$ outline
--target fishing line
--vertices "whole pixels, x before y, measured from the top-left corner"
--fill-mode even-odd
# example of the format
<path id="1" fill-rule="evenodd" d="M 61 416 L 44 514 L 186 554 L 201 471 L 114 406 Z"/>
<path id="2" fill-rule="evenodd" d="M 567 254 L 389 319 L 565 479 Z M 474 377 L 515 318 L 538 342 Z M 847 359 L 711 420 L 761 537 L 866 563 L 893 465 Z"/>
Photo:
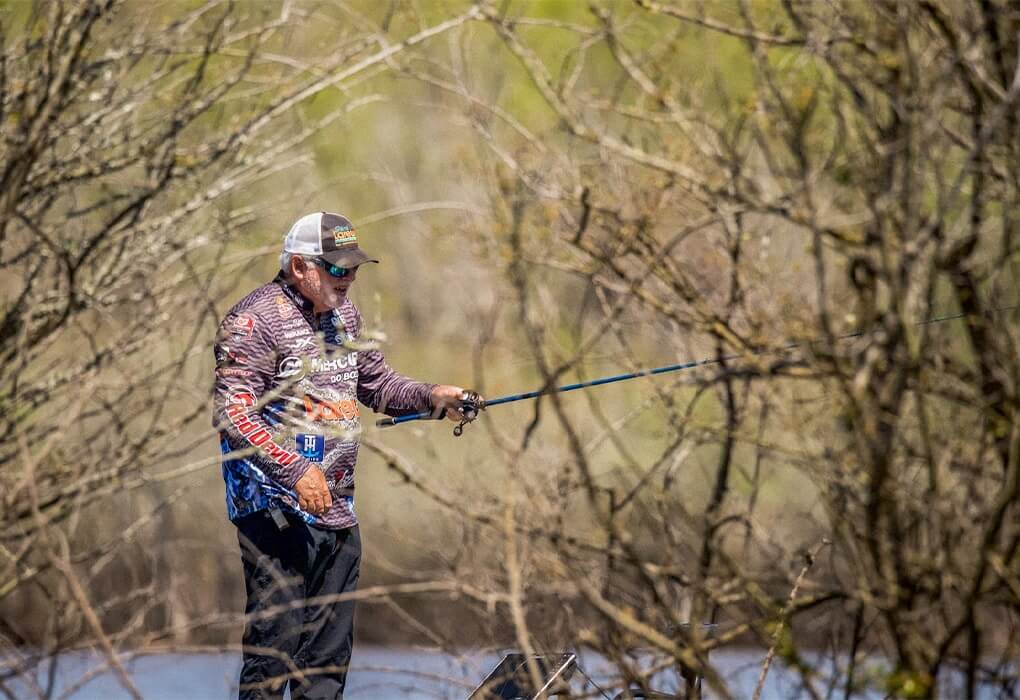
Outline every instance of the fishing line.
<path id="1" fill-rule="evenodd" d="M 537 398 L 542 396 L 562 393 L 645 377 L 687 370 L 721 363 L 736 359 L 772 353 L 781 353 L 803 347 L 811 343 L 795 342 L 783 346 L 742 353 L 736 353 L 614 375 L 561 386 L 508 395 L 488 400 L 482 399 L 477 392 L 467 391 L 462 398 L 460 408 L 465 418 L 453 430 L 454 436 L 461 436 L 464 426 L 475 419 L 480 411 L 490 407 Z M 387 427 L 414 421 L 442 418 L 442 413 L 438 416 L 431 410 L 418 413 L 381 419 L 376 422 L 377 427 Z M 965 312 L 935 317 L 917 322 L 917 326 L 933 324 L 966 317 Z M 876 331 L 856 331 L 834 338 L 837 342 L 859 337 Z M 1020 308 L 1019 304 L 990 310 L 989 315 Z"/>

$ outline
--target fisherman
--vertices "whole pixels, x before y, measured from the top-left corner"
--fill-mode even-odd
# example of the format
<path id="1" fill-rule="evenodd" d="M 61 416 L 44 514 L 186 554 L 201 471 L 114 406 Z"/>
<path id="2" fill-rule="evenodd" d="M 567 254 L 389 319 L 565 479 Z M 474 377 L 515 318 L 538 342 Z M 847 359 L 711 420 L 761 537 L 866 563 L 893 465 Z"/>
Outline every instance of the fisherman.
<path id="1" fill-rule="evenodd" d="M 362 317 L 348 294 L 362 264 L 379 262 L 361 250 L 352 222 L 337 214 L 321 212 L 302 216 L 285 235 L 278 276 L 245 297 L 224 316 L 215 347 L 215 423 L 220 434 L 228 515 L 238 530 L 247 599 L 239 698 L 281 698 L 289 684 L 293 698 L 342 698 L 352 649 L 354 601 L 334 598 L 356 590 L 362 549 L 354 505 L 354 471 L 358 448 L 361 404 L 392 417 L 427 411 L 463 422 L 462 399 L 469 395 L 459 386 L 428 384 L 401 376 L 387 364 L 381 352 L 365 340 Z"/>

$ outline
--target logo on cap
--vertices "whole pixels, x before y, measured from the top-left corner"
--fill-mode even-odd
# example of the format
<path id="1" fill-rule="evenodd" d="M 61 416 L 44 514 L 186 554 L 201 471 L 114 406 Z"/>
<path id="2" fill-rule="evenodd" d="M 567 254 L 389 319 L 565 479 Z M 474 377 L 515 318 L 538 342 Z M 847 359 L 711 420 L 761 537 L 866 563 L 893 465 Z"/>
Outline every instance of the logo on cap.
<path id="1" fill-rule="evenodd" d="M 333 227 L 332 231 L 334 239 L 334 245 L 338 247 L 346 245 L 356 245 L 357 239 L 353 228 L 349 226 L 340 225 Z"/>

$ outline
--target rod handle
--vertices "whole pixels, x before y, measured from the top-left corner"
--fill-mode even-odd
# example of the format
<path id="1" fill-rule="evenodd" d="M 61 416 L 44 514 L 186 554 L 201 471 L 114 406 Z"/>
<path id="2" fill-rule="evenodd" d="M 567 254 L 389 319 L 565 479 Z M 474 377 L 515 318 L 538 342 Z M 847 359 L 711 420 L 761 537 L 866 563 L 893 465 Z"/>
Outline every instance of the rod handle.
<path id="1" fill-rule="evenodd" d="M 397 425 L 406 422 L 417 420 L 428 419 L 432 417 L 432 411 L 421 411 L 423 412 L 397 417 L 389 417 L 377 420 L 375 425 L 378 427 L 387 427 Z"/>

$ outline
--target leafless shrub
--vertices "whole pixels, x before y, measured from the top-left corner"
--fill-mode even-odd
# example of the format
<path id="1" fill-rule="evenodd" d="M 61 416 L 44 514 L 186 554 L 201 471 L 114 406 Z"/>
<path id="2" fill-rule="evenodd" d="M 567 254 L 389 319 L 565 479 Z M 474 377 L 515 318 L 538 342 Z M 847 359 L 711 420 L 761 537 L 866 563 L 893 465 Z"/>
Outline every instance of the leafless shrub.
<path id="1" fill-rule="evenodd" d="M 444 58 L 401 62 L 402 73 L 432 87 L 438 103 L 458 99 L 483 151 L 463 171 L 488 175 L 476 181 L 492 212 L 479 234 L 511 285 L 495 324 L 517 342 L 502 354 L 531 353 L 540 383 L 549 387 L 617 365 L 629 369 L 686 358 L 713 360 L 691 374 L 642 385 L 643 402 L 610 398 L 610 393 L 546 397 L 523 420 L 493 411 L 488 436 L 505 465 L 493 493 L 467 510 L 423 480 L 421 487 L 485 531 L 501 575 L 486 580 L 505 600 L 522 650 L 585 642 L 618 665 L 620 683 L 650 683 L 628 653 L 647 646 L 654 667 L 695 669 L 721 696 L 738 696 L 709 662 L 708 651 L 738 639 L 757 640 L 802 676 L 804 697 L 852 696 L 869 688 L 900 697 L 926 697 L 939 692 L 974 698 L 980 685 L 1015 694 L 1017 575 L 1017 353 L 1013 307 L 1017 182 L 1018 15 L 1006 3 L 782 3 L 771 16 L 761 4 L 695 7 L 638 0 L 632 5 L 593 3 L 573 20 L 534 17 L 517 4 L 484 4 L 484 24 Z M 477 89 L 481 76 L 456 53 L 499 52 L 513 98 Z M 559 600 L 560 617 L 527 612 Z M 496 330 L 479 356 L 494 365 Z M 721 623 L 714 637 L 685 621 Z M 817 649 L 829 649 L 832 664 L 820 662 Z"/>

